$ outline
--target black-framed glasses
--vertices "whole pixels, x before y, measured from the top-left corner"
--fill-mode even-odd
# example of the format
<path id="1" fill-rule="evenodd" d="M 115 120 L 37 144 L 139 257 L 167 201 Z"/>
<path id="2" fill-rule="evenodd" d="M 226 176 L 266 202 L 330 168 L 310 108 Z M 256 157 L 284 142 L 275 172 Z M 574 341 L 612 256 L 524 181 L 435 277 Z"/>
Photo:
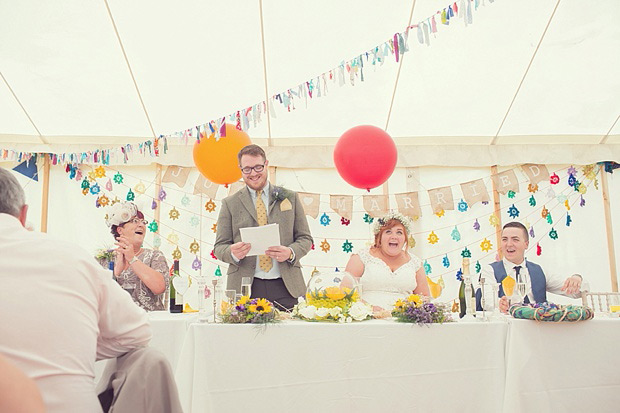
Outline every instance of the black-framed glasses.
<path id="1" fill-rule="evenodd" d="M 252 171 L 253 170 L 258 173 L 259 173 L 263 171 L 265 166 L 264 164 L 260 164 L 252 167 L 246 167 L 240 168 L 242 172 L 243 173 L 247 175 L 251 173 Z"/>

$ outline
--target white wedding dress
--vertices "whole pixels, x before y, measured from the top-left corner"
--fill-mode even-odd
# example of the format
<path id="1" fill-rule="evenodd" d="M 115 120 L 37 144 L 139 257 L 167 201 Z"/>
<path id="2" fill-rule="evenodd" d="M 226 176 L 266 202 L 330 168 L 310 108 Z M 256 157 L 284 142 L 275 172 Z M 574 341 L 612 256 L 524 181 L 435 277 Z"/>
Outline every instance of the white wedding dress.
<path id="1" fill-rule="evenodd" d="M 415 290 L 417 285 L 416 278 L 416 272 L 422 265 L 422 260 L 409 252 L 410 260 L 398 268 L 394 272 L 382 259 L 370 255 L 370 247 L 357 252 L 364 266 L 364 271 L 360 279 L 362 287 L 362 296 L 363 300 L 372 305 L 378 306 L 390 311 L 393 309 L 394 302 L 400 298 L 404 298 Z"/>

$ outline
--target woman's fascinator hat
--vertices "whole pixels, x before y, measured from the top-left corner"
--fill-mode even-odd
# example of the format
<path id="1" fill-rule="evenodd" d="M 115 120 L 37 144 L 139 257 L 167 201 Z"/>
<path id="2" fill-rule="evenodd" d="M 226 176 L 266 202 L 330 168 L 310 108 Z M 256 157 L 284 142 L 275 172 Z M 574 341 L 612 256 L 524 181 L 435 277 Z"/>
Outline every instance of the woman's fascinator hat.
<path id="1" fill-rule="evenodd" d="M 411 227 L 412 223 L 411 219 L 404 215 L 398 212 L 392 212 L 388 214 L 375 220 L 373 230 L 374 235 L 377 235 L 385 225 L 389 222 L 393 220 L 399 221 L 403 226 L 407 232 L 407 234 L 412 234 L 412 229 Z"/>
<path id="2" fill-rule="evenodd" d="M 106 224 L 110 227 L 114 226 L 114 225 L 118 226 L 127 222 L 137 215 L 138 209 L 137 205 L 131 202 L 119 202 L 111 206 L 106 216 Z"/>

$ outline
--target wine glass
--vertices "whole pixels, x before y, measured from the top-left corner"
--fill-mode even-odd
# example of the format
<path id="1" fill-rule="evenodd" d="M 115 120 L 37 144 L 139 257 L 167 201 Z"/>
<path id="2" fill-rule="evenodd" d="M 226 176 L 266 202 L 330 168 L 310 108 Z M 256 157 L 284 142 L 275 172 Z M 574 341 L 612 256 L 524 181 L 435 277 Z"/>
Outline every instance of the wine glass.
<path id="1" fill-rule="evenodd" d="M 236 294 L 236 290 L 225 290 L 225 301 L 222 302 L 221 307 L 221 312 L 225 312 L 229 307 L 234 306 L 235 302 Z"/>
<path id="2" fill-rule="evenodd" d="M 251 277 L 242 277 L 241 290 L 241 295 L 244 296 L 251 297 L 251 286 L 252 282 L 251 281 Z"/>

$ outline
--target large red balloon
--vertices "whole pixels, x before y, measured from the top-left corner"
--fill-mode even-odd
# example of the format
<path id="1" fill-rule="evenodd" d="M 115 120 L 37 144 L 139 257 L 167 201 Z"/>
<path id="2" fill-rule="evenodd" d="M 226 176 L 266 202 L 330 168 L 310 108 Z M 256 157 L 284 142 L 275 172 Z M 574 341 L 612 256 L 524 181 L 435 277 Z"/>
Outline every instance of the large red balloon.
<path id="1" fill-rule="evenodd" d="M 395 143 L 385 131 L 377 127 L 369 125 L 360 125 L 347 130 L 336 143 L 333 154 L 334 162 L 339 173 L 346 182 L 355 187 L 369 190 L 384 183 L 392 174 L 397 162 L 397 151 Z"/>

